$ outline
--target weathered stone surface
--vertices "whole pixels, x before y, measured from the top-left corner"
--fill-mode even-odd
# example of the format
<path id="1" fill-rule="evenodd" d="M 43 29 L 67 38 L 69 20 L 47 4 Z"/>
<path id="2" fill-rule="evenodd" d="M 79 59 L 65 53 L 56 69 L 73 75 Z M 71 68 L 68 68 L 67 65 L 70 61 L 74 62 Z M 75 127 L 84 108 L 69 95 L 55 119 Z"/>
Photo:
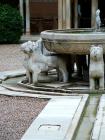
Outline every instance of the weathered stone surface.
<path id="1" fill-rule="evenodd" d="M 102 95 L 100 99 L 99 106 L 98 107 L 96 119 L 94 125 L 94 127 L 92 133 L 91 140 L 104 140 L 105 138 L 105 95 Z"/>
<path id="2" fill-rule="evenodd" d="M 89 29 L 70 29 L 66 30 L 54 30 L 41 32 L 41 36 L 43 40 L 45 46 L 48 50 L 53 51 L 57 53 L 61 53 L 65 54 L 63 53 L 70 54 L 89 54 L 90 46 L 96 44 L 101 44 L 103 46 L 104 52 L 105 54 L 105 32 L 95 32 L 95 30 Z"/>
<path id="3" fill-rule="evenodd" d="M 8 71 L 0 72 L 0 80 L 3 81 L 1 80 L 6 80 L 7 78 L 11 78 L 19 76 L 24 76 L 26 72 L 25 70 L 18 70 L 16 71 Z"/>
<path id="4" fill-rule="evenodd" d="M 95 90 L 96 88 L 97 87 L 99 88 L 97 89 L 104 90 L 104 66 L 103 53 L 103 49 L 101 45 L 95 46 L 97 45 L 92 45 L 90 49 L 90 61 L 89 72 L 90 88 L 91 90 Z M 99 80 L 99 84 L 95 84 L 97 83 L 96 80 L 97 79 Z"/>
<path id="5" fill-rule="evenodd" d="M 24 52 L 25 56 L 24 62 L 23 64 L 26 70 L 26 75 L 29 83 L 31 84 L 34 83 L 32 84 L 37 84 L 38 80 L 38 77 L 40 73 L 43 73 L 48 74 L 48 71 L 55 68 L 57 70 L 58 78 L 59 81 L 68 82 L 68 72 L 66 64 L 67 63 L 64 57 L 62 55 L 62 57 L 56 54 L 57 55 L 53 55 L 49 52 L 48 56 L 47 54 L 48 52 L 43 45 L 42 39 L 37 40 L 39 41 L 34 42 L 30 41 L 26 42 L 21 45 L 21 50 Z M 44 53 L 44 49 L 46 53 L 45 55 Z"/>
<path id="6" fill-rule="evenodd" d="M 86 102 L 88 98 L 88 95 L 82 95 L 84 96 L 64 97 L 56 98 L 51 100 L 44 109 L 39 115 L 35 121 L 33 121 L 33 122 L 23 137 L 22 140 L 35 140 L 33 139 L 40 140 L 70 140 L 72 139 L 77 126 L 79 122 L 80 117 L 83 110 Z"/>

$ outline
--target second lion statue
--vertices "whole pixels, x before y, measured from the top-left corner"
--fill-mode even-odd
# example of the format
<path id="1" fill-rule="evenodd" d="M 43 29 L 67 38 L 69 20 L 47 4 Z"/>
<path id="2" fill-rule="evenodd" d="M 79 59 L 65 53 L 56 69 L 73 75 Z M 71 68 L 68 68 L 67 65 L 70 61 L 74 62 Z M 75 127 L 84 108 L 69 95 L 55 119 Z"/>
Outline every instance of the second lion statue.
<path id="1" fill-rule="evenodd" d="M 28 79 L 29 83 L 31 83 L 36 84 L 38 81 L 38 75 L 42 72 L 47 72 L 51 69 L 55 69 L 54 68 L 58 71 L 58 78 L 61 73 L 60 79 L 59 77 L 60 80 L 62 76 L 62 80 L 64 82 L 68 82 L 68 74 L 66 62 L 64 58 L 63 59 L 62 55 L 58 55 L 56 54 L 50 53 L 47 55 L 45 54 L 49 53 L 47 51 L 44 47 L 42 40 L 42 39 L 37 40 L 39 41 L 34 42 L 30 41 L 26 42 L 21 45 L 21 49 L 24 53 L 26 55 L 24 61 L 24 66 L 26 69 L 26 75 Z M 45 53 L 46 52 L 47 53 L 43 54 L 43 49 Z"/>
<path id="2" fill-rule="evenodd" d="M 96 88 L 96 81 L 98 80 L 99 85 L 99 89 L 102 90 L 104 90 L 104 68 L 103 53 L 103 49 L 101 45 L 95 46 L 96 45 L 92 45 L 90 49 L 90 65 L 89 70 L 90 84 L 90 89 L 93 90 Z"/>

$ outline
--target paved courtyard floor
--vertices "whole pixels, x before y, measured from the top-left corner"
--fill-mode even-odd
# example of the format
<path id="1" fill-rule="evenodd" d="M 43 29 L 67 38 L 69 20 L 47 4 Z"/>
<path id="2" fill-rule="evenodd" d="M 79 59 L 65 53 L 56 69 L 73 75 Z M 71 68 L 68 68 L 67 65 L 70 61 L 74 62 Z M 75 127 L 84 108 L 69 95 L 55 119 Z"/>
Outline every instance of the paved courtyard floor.
<path id="1" fill-rule="evenodd" d="M 12 91 L 8 91 L 8 88 L 6 89 L 0 86 L 0 140 L 20 140 L 23 135 L 29 127 L 34 119 L 35 119 L 48 102 L 48 98 L 46 99 L 40 99 L 42 98 L 42 94 L 37 93 L 39 87 L 38 87 L 34 90 L 35 94 L 31 94 L 27 92 L 22 92 L 24 90 L 21 86 L 21 91 L 20 93 L 17 89 L 19 85 L 17 85 L 17 81 L 15 84 L 14 81 L 19 79 L 22 77 L 17 77 L 19 78 L 15 78 L 2 82 L 2 86 L 4 84 L 12 89 L 17 90 L 17 93 L 16 92 Z M 100 100 L 101 94 L 97 92 L 97 95 L 92 93 L 89 97 L 89 98 L 86 104 L 85 110 L 83 110 L 83 114 L 81 115 L 81 119 L 79 123 L 78 122 L 78 127 L 76 131 L 76 134 L 74 138 L 76 140 L 93 140 L 95 136 L 99 136 L 95 134 L 100 134 L 100 140 L 105 140 L 103 139 L 104 135 L 104 129 L 100 129 L 105 127 L 105 122 L 102 120 L 105 120 L 103 116 L 104 115 L 105 105 L 104 100 L 105 102 L 105 96 L 102 96 L 101 100 Z M 23 53 L 20 50 L 20 45 L 0 45 L 0 77 L 2 77 L 4 71 L 9 71 L 14 70 L 18 71 L 19 70 L 24 70 L 24 68 L 22 64 L 24 57 Z M 69 92 L 65 93 L 62 88 L 62 93 L 60 88 L 59 90 L 60 94 L 69 96 L 68 93 Z M 87 86 L 85 90 L 83 87 L 82 92 L 84 94 L 86 94 Z M 27 95 L 29 97 L 17 97 L 17 94 L 19 94 L 19 96 L 25 96 Z M 48 90 L 50 88 L 48 83 L 47 87 L 43 87 Z M 71 87 L 66 90 L 68 91 L 72 91 Z M 76 95 L 80 95 L 78 91 L 74 93 L 78 94 Z M 2 95 L 3 91 L 6 96 Z M 50 95 L 43 95 L 43 97 L 48 96 Z M 99 111 L 96 110 L 100 107 Z M 97 128 L 97 126 L 99 128 L 99 132 Z M 6 72 L 5 74 L 4 72 L 4 78 L 5 76 Z M 44 93 L 46 94 L 46 89 Z M 57 87 L 55 87 L 56 89 L 57 91 Z M 7 96 L 7 94 L 9 95 L 11 96 Z M 101 121 L 100 123 L 100 119 L 101 117 Z M 44 86 L 43 84 L 42 87 Z M 58 95 L 58 90 L 57 93 Z"/>
<path id="2" fill-rule="evenodd" d="M 43 99 L 32 98 L 24 97 L 14 97 L 4 96 L 0 95 L 0 140 L 20 140 L 22 136 L 28 128 L 32 122 L 37 116 L 39 113 L 47 103 L 47 100 Z"/>
<path id="3" fill-rule="evenodd" d="M 36 117 L 46 104 L 47 102 L 46 100 L 34 98 L 20 97 L 14 97 L 4 96 L 0 95 L 0 140 L 20 140 L 22 136 L 26 130 L 30 125 L 32 122 L 32 120 L 36 118 Z M 22 62 L 24 57 L 21 51 L 20 50 L 20 45 L 0 45 L 0 72 L 2 71 L 6 71 L 23 69 Z"/>

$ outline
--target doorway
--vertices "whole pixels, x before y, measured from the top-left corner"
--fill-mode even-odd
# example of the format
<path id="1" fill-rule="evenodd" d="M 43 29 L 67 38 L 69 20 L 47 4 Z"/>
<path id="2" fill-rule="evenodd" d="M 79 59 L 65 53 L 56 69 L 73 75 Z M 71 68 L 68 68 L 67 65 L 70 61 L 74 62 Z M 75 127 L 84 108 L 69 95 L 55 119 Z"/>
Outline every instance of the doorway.
<path id="1" fill-rule="evenodd" d="M 98 0 L 98 7 L 100 10 L 100 14 L 102 25 L 101 26 L 105 27 L 105 6 L 104 8 L 105 4 L 105 0 Z"/>
<path id="2" fill-rule="evenodd" d="M 77 9 L 78 13 L 78 27 L 81 28 L 90 28 L 91 26 L 91 0 L 78 0 L 78 11 Z"/>
<path id="3" fill-rule="evenodd" d="M 46 30 L 57 29 L 58 27 L 58 0 L 30 0 L 30 20 L 31 30 L 31 34 L 38 34 L 42 31 Z"/>

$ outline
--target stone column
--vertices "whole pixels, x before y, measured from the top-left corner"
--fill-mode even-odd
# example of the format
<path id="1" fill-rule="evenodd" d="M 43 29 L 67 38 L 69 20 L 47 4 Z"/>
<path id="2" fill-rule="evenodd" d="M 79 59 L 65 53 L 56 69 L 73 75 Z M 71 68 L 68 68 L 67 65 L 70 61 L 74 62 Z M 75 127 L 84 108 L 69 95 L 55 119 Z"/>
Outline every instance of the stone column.
<path id="1" fill-rule="evenodd" d="M 29 4 L 29 0 L 26 0 L 26 34 L 30 34 L 30 15 Z"/>
<path id="2" fill-rule="evenodd" d="M 63 0 L 63 29 L 67 28 L 66 27 L 66 0 Z"/>
<path id="3" fill-rule="evenodd" d="M 96 11 L 98 8 L 98 0 L 91 0 L 91 27 L 96 27 Z"/>
<path id="4" fill-rule="evenodd" d="M 66 9 L 65 8 L 66 12 L 66 29 L 70 29 L 71 27 L 71 0 L 64 0 L 66 1 L 66 5 L 65 7 Z"/>
<path id="5" fill-rule="evenodd" d="M 20 15 L 22 16 L 23 22 L 24 24 L 24 19 L 23 6 L 23 0 L 19 0 L 19 5 Z M 25 28 L 24 26 L 23 29 L 23 33 L 25 29 Z"/>
<path id="6" fill-rule="evenodd" d="M 71 28 L 71 0 L 58 0 L 58 29 L 66 29 Z"/>
<path id="7" fill-rule="evenodd" d="M 58 29 L 62 29 L 63 27 L 63 0 L 58 0 Z"/>
<path id="8" fill-rule="evenodd" d="M 74 7 L 74 28 L 78 28 L 78 0 L 75 0 L 74 3 L 75 4 Z"/>
<path id="9" fill-rule="evenodd" d="M 24 16 L 23 15 L 23 0 L 19 0 L 19 5 L 20 13 L 23 19 Z"/>

